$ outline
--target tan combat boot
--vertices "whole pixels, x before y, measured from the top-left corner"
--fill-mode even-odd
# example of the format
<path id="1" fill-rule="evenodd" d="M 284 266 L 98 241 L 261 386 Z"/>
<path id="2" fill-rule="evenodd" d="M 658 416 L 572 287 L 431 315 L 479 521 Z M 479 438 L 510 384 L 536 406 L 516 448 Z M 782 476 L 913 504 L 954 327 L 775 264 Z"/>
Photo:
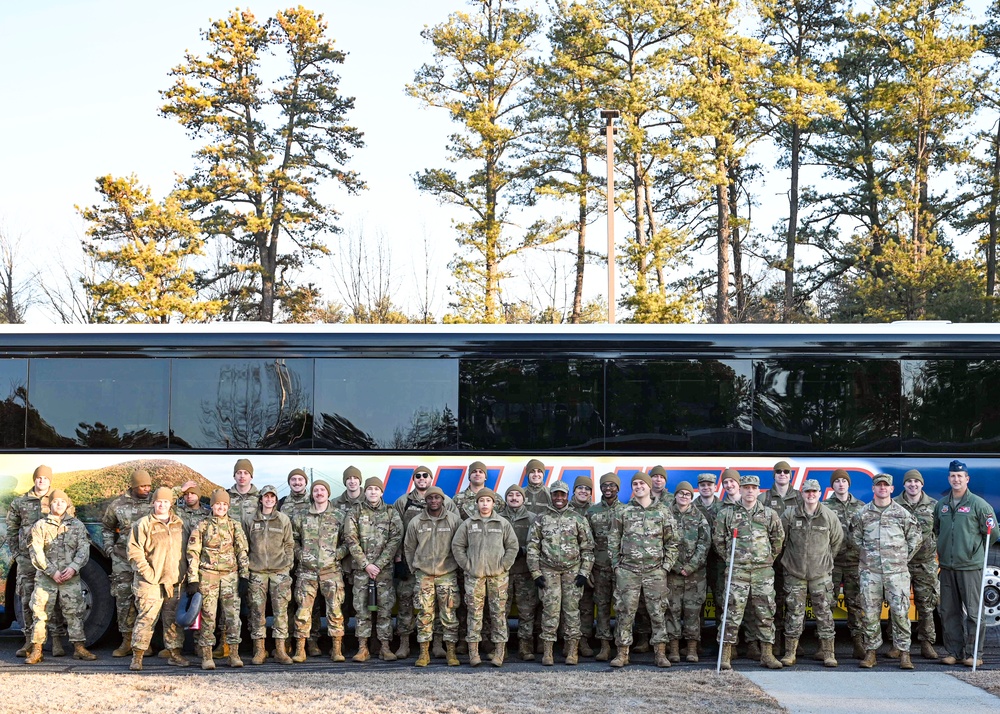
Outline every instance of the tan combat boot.
<path id="1" fill-rule="evenodd" d="M 392 652 L 389 641 L 380 641 L 380 646 L 379 659 L 383 661 L 394 661 L 397 659 L 396 655 Z"/>
<path id="2" fill-rule="evenodd" d="M 631 650 L 637 653 L 647 653 L 650 651 L 651 647 L 649 639 L 649 634 L 641 633 L 636 635 L 635 641 L 631 648 Z"/>
<path id="3" fill-rule="evenodd" d="M 201 647 L 201 654 L 202 658 L 201 665 L 201 670 L 215 670 L 216 666 L 213 657 L 214 656 L 212 647 L 207 646 Z"/>
<path id="4" fill-rule="evenodd" d="M 241 659 L 238 652 L 238 644 L 230 647 L 228 658 L 229 666 L 233 668 L 242 668 L 244 664 Z"/>
<path id="5" fill-rule="evenodd" d="M 912 663 L 910 653 L 907 651 L 902 651 L 900 657 L 900 669 L 909 670 L 915 669 Z"/>
<path id="6" fill-rule="evenodd" d="M 838 665 L 835 654 L 835 642 L 834 638 L 820 640 L 821 651 L 823 655 L 822 659 L 824 667 L 836 668 Z"/>
<path id="7" fill-rule="evenodd" d="M 306 642 L 306 638 L 296 638 L 296 648 L 291 660 L 295 663 L 301 663 L 307 661 Z"/>
<path id="8" fill-rule="evenodd" d="M 699 662 L 698 647 L 698 640 L 687 640 L 686 661 L 695 663 Z"/>
<path id="9" fill-rule="evenodd" d="M 856 659 L 864 659 L 867 655 L 863 645 L 863 642 L 861 636 L 855 636 L 852 638 L 853 648 L 852 657 Z"/>
<path id="10" fill-rule="evenodd" d="M 442 635 L 433 635 L 432 642 L 432 656 L 439 659 L 447 657 L 447 653 L 442 640 Z"/>
<path id="11" fill-rule="evenodd" d="M 481 663 L 481 659 L 479 653 L 479 642 L 468 642 L 469 656 L 469 663 L 471 667 L 478 667 Z"/>
<path id="12" fill-rule="evenodd" d="M 595 657 L 595 660 L 600 661 L 609 661 L 611 657 L 611 641 L 603 639 L 601 641 L 600 650 Z"/>
<path id="13" fill-rule="evenodd" d="M 132 659 L 129 668 L 132 671 L 143 671 L 143 664 L 144 650 L 133 648 Z"/>
<path id="14" fill-rule="evenodd" d="M 448 666 L 459 666 L 460 662 L 457 655 L 457 642 L 445 642 L 446 650 L 446 662 Z"/>
<path id="15" fill-rule="evenodd" d="M 131 632 L 122 634 L 122 642 L 120 646 L 112 652 L 112 656 L 117 658 L 129 656 L 132 652 L 132 636 Z"/>
<path id="16" fill-rule="evenodd" d="M 32 643 L 28 649 L 25 659 L 25 664 L 34 665 L 43 661 L 42 644 L 38 644 Z"/>
<path id="17" fill-rule="evenodd" d="M 609 665 L 612 667 L 619 668 L 624 667 L 629 664 L 630 645 L 618 645 L 616 657 L 610 661 Z"/>
<path id="18" fill-rule="evenodd" d="M 589 638 L 583 637 L 579 640 L 578 651 L 578 655 L 585 657 L 593 657 L 595 653 L 591 647 L 589 643 Z"/>
<path id="19" fill-rule="evenodd" d="M 859 664 L 859 667 L 864 668 L 872 668 L 876 666 L 877 661 L 876 654 L 876 650 L 868 650 L 865 656 Z"/>
<path id="20" fill-rule="evenodd" d="M 654 662 L 657 667 L 666 668 L 671 666 L 671 662 L 666 651 L 667 647 L 666 643 L 658 643 L 654 645 Z"/>
<path id="21" fill-rule="evenodd" d="M 722 645 L 722 650 L 720 664 L 720 670 L 731 670 L 732 668 L 731 662 L 732 656 L 732 644 L 727 643 Z"/>
<path id="22" fill-rule="evenodd" d="M 156 657 L 162 659 L 169 659 L 171 656 L 171 650 L 165 647 L 157 653 Z M 149 649 L 146 654 L 151 656 L 152 649 Z"/>
<path id="23" fill-rule="evenodd" d="M 275 661 L 280 664 L 289 665 L 293 663 L 287 649 L 285 638 L 280 638 L 275 641 L 275 646 L 272 654 Z M 265 660 L 266 658 L 266 650 L 265 652 Z"/>
<path id="24" fill-rule="evenodd" d="M 265 641 L 262 639 L 253 639 L 253 649 L 252 664 L 257 665 L 262 665 L 266 662 L 267 654 L 265 647 Z"/>
<path id="25" fill-rule="evenodd" d="M 98 657 L 86 649 L 83 642 L 71 642 L 74 649 L 73 658 L 78 660 L 89 661 L 94 661 Z"/>
<path id="26" fill-rule="evenodd" d="M 410 654 L 410 634 L 400 634 L 400 643 L 399 647 L 395 653 L 396 659 L 407 659 Z"/>
<path id="27" fill-rule="evenodd" d="M 361 663 L 370 660 L 370 655 L 368 647 L 368 642 L 367 638 L 359 638 L 359 646 L 357 654 L 353 656 L 353 661 Z"/>
<path id="28" fill-rule="evenodd" d="M 782 669 L 782 663 L 773 656 L 773 647 L 772 643 L 760 642 L 761 655 L 761 659 L 760 659 L 762 666 L 772 669 Z M 791 654 L 794 658 L 794 647 Z"/>
<path id="29" fill-rule="evenodd" d="M 216 646 L 213 651 L 213 658 L 225 658 L 229 657 L 230 653 L 230 647 L 228 643 L 221 639 Z"/>
<path id="30" fill-rule="evenodd" d="M 798 646 L 799 638 L 785 637 L 785 655 L 781 660 L 781 664 L 786 667 L 790 667 L 796 664 L 796 650 Z"/>
<path id="31" fill-rule="evenodd" d="M 430 642 L 419 642 L 419 653 L 414 666 L 421 667 L 425 667 L 429 665 L 431 656 L 430 651 Z"/>
<path id="32" fill-rule="evenodd" d="M 57 635 L 52 635 L 52 657 L 62 657 L 66 655 L 66 651 L 64 647 L 62 637 Z"/>
<path id="33" fill-rule="evenodd" d="M 338 662 L 343 662 L 347 660 L 343 654 L 343 637 L 335 635 L 332 639 L 332 647 L 330 657 L 331 661 Z"/>
<path id="34" fill-rule="evenodd" d="M 545 640 L 543 643 L 543 649 L 542 666 L 550 666 L 554 665 L 554 656 L 553 654 L 554 642 Z"/>
<path id="35" fill-rule="evenodd" d="M 25 633 L 25 641 L 23 645 L 15 653 L 15 657 L 25 657 L 30 649 L 31 648 L 30 633 Z"/>
<path id="36" fill-rule="evenodd" d="M 495 644 L 495 648 L 491 658 L 491 663 L 496 667 L 501 667 L 504 661 L 505 655 L 506 643 L 502 642 Z"/>
<path id="37" fill-rule="evenodd" d="M 751 640 L 747 642 L 746 654 L 746 658 L 755 661 L 760 661 L 762 652 L 759 642 Z"/>
<path id="38" fill-rule="evenodd" d="M 925 640 L 921 642 L 921 656 L 927 659 L 935 660 L 939 658 L 939 655 L 931 642 Z"/>
<path id="39" fill-rule="evenodd" d="M 675 639 L 672 639 L 669 644 L 669 650 L 667 655 L 668 659 L 671 663 L 680 663 L 680 657 L 679 640 Z"/>
<path id="40" fill-rule="evenodd" d="M 565 658 L 565 664 L 567 665 L 574 666 L 578 664 L 579 658 L 579 640 L 575 639 L 566 641 L 567 651 Z"/>
<path id="41" fill-rule="evenodd" d="M 891 659 L 899 659 L 901 655 L 901 651 L 894 646 L 891 647 L 886 656 Z"/>
<path id="42" fill-rule="evenodd" d="M 307 655 L 310 657 L 316 657 L 322 655 L 322 651 L 318 644 L 318 637 L 310 637 L 307 641 Z"/>
<path id="43" fill-rule="evenodd" d="M 534 654 L 531 638 L 523 638 L 519 640 L 519 658 L 523 661 L 534 661 Z"/>
<path id="44" fill-rule="evenodd" d="M 166 663 L 171 666 L 188 667 L 190 664 L 189 660 L 183 656 L 182 648 L 175 648 L 167 650 L 169 658 Z"/>

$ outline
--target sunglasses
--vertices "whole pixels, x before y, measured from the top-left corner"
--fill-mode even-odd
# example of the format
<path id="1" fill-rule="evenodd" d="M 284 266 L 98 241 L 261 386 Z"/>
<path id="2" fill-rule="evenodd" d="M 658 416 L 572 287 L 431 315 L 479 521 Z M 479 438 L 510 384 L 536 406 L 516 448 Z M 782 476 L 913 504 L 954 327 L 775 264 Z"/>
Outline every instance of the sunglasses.
<path id="1" fill-rule="evenodd" d="M 415 480 L 416 479 L 427 479 L 431 478 L 431 474 L 427 473 L 418 473 L 414 475 Z"/>
<path id="2" fill-rule="evenodd" d="M 791 473 L 791 470 L 788 470 L 778 469 L 774 471 L 774 473 L 789 474 Z"/>

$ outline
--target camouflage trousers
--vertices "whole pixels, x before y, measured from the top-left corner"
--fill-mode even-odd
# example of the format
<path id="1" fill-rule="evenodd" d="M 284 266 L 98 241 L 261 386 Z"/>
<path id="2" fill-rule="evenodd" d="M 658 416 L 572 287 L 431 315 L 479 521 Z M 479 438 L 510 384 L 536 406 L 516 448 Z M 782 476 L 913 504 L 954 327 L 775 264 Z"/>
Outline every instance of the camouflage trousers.
<path id="1" fill-rule="evenodd" d="M 470 643 L 481 641 L 485 608 L 489 610 L 489 640 L 495 643 L 507 642 L 509 634 L 507 622 L 509 574 L 505 572 L 499 575 L 478 577 L 465 574 L 465 602 L 468 614 L 468 627 L 466 641 Z"/>
<path id="2" fill-rule="evenodd" d="M 249 626 L 251 639 L 266 639 L 266 607 L 269 594 L 273 615 L 272 634 L 275 639 L 285 639 L 289 638 L 288 607 L 292 599 L 292 577 L 286 572 L 273 573 L 257 572 L 250 572 L 247 596 L 249 607 Z"/>
<path id="3" fill-rule="evenodd" d="M 774 571 L 769 565 L 756 568 L 734 568 L 731 581 L 725 630 L 722 643 L 736 645 L 741 624 L 747 616 L 746 640 L 773 644 L 775 640 L 775 629 L 774 624 L 775 604 Z"/>
<path id="4" fill-rule="evenodd" d="M 888 604 L 892 631 L 892 645 L 902 651 L 910 651 L 911 637 L 909 616 L 910 594 L 910 577 L 908 572 L 884 575 L 860 568 L 860 580 L 862 604 L 862 634 L 864 650 L 878 650 L 883 641 L 880 621 L 883 601 Z"/>
<path id="5" fill-rule="evenodd" d="M 37 570 L 34 589 L 31 598 L 30 606 L 33 617 L 33 624 L 30 641 L 34 644 L 45 644 L 48 619 L 52 616 L 58 600 L 67 624 L 70 642 L 84 642 L 85 638 L 83 618 L 84 604 L 81 579 L 78 574 L 58 585 L 49 575 Z"/>
<path id="6" fill-rule="evenodd" d="M 149 650 L 151 641 L 158 617 L 162 624 L 164 636 L 164 648 L 169 649 L 178 649 L 184 646 L 184 631 L 176 622 L 176 616 L 183 584 L 176 584 L 168 587 L 160 584 L 152 584 L 136 578 L 133 587 L 135 594 L 137 613 L 132 633 L 132 647 L 138 650 Z"/>
<path id="7" fill-rule="evenodd" d="M 595 615 L 595 591 L 593 586 L 589 582 L 584 587 L 579 607 L 581 620 L 581 634 L 583 638 L 588 638 L 592 637 L 594 633 Z"/>
<path id="8" fill-rule="evenodd" d="M 669 594 L 666 570 L 658 568 L 644 573 L 636 573 L 619 567 L 616 574 L 615 607 L 617 615 L 616 644 L 620 646 L 631 646 L 633 639 L 633 625 L 641 601 L 645 602 L 651 626 L 651 644 L 667 643 L 665 616 Z"/>
<path id="9" fill-rule="evenodd" d="M 438 576 L 434 576 L 418 573 L 414 575 L 416 589 L 415 596 L 417 600 L 418 610 L 416 614 L 418 643 L 429 642 L 433 639 L 436 624 L 439 628 L 445 642 L 458 642 L 459 624 L 457 613 L 461 597 L 457 574 L 455 571 Z"/>
<path id="10" fill-rule="evenodd" d="M 540 590 L 540 598 L 542 605 L 542 615 L 540 625 L 540 640 L 556 642 L 561 614 L 563 618 L 563 637 L 568 640 L 580 639 L 581 635 L 579 604 L 583 590 L 574 584 L 579 570 L 559 571 L 543 569 L 540 571 L 546 582 L 546 586 Z"/>
<path id="11" fill-rule="evenodd" d="M 130 562 L 121 559 L 116 555 L 112 555 L 111 590 L 116 602 L 117 622 L 120 634 L 132 633 L 137 613 L 133 589 L 134 572 Z"/>
<path id="12" fill-rule="evenodd" d="M 534 634 L 536 615 L 535 611 L 539 603 L 538 590 L 528 572 L 523 573 L 510 574 L 508 585 L 508 615 L 516 605 L 518 616 L 518 627 L 517 634 L 518 638 L 528 640 L 532 638 Z"/>
<path id="13" fill-rule="evenodd" d="M 31 637 L 34 619 L 32 614 L 31 599 L 35 587 L 36 577 L 36 569 L 29 558 L 18 556 L 17 561 L 17 575 L 15 583 L 16 594 L 20 601 L 22 617 L 22 630 L 26 638 Z M 48 631 L 51 636 L 65 636 L 67 632 L 66 623 L 58 602 L 57 602 L 53 613 L 48 622 Z"/>
<path id="14" fill-rule="evenodd" d="M 236 571 L 225 573 L 202 571 L 199 588 L 202 598 L 201 616 L 202 620 L 198 638 L 198 647 L 214 647 L 216 638 L 215 634 L 216 620 L 221 609 L 222 615 L 225 641 L 230 645 L 239 644 L 241 640 L 240 599 L 238 588 L 238 575 Z"/>
<path id="15" fill-rule="evenodd" d="M 320 592 L 325 602 L 328 634 L 332 637 L 343 637 L 345 633 L 345 620 L 342 608 L 345 597 L 345 589 L 342 572 L 338 571 L 317 574 L 313 573 L 306 574 L 298 573 L 295 584 L 295 599 L 298 604 L 294 621 L 295 638 L 307 638 L 319 632 L 319 617 L 315 615 L 315 605 Z M 274 634 L 277 638 L 277 628 Z"/>
<path id="16" fill-rule="evenodd" d="M 368 609 L 368 586 L 370 578 L 364 570 L 355 571 L 353 578 L 353 591 L 356 622 L 356 635 L 359 640 L 371 637 L 373 615 L 376 616 L 376 630 L 377 638 L 381 641 L 388 641 L 392 639 L 392 611 L 395 600 L 395 595 L 393 585 L 392 570 L 390 568 L 380 572 L 376 580 L 378 607 L 377 614 Z"/>
<path id="17" fill-rule="evenodd" d="M 910 562 L 908 566 L 917 618 L 917 641 L 933 643 L 936 641 L 936 631 L 934 621 L 934 612 L 940 601 L 940 589 L 938 575 L 938 564 L 934 558 L 923 562 Z"/>
<path id="18" fill-rule="evenodd" d="M 686 576 L 672 572 L 668 574 L 667 583 L 669 591 L 666 612 L 666 629 L 669 640 L 701 640 L 701 618 L 707 594 L 706 570 L 704 568 Z"/>
<path id="19" fill-rule="evenodd" d="M 592 572 L 594 600 L 596 608 L 596 638 L 603 640 L 612 640 L 614 637 L 611 626 L 611 612 L 614 599 L 615 577 L 614 570 L 595 567 Z"/>
<path id="20" fill-rule="evenodd" d="M 411 574 L 408 578 L 395 582 L 397 608 L 396 631 L 401 637 L 409 635 L 416 631 L 416 619 L 415 610 L 417 602 L 416 597 L 417 584 L 415 576 Z"/>
<path id="21" fill-rule="evenodd" d="M 817 626 L 817 632 L 820 639 L 833 639 L 835 635 L 833 615 L 834 596 L 832 578 L 828 576 L 807 580 L 785 574 L 785 637 L 799 639 L 803 632 L 807 598 L 811 603 Z"/>
<path id="22" fill-rule="evenodd" d="M 832 578 L 835 594 L 842 589 L 847 617 L 848 629 L 852 638 L 862 636 L 862 606 L 858 563 L 835 563 Z"/>

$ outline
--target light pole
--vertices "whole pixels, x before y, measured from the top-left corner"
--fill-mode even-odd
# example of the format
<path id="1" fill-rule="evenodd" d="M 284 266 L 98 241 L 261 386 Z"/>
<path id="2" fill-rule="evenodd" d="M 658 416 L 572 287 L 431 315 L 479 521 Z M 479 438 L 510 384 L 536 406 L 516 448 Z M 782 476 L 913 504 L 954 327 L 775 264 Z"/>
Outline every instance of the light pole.
<path id="1" fill-rule="evenodd" d="M 614 135 L 616 131 L 613 125 L 614 119 L 620 117 L 620 111 L 612 109 L 600 109 L 600 115 L 606 122 L 605 130 L 607 157 L 607 185 L 606 189 L 607 211 L 608 270 L 608 324 L 615 324 L 615 300 L 614 235 L 614 215 L 615 211 L 614 200 Z"/>

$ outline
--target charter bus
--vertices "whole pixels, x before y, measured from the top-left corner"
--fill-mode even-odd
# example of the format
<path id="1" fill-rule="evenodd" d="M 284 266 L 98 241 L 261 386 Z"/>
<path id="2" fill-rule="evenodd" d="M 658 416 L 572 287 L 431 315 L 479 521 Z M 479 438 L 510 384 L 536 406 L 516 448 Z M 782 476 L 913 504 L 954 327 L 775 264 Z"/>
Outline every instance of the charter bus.
<path id="1" fill-rule="evenodd" d="M 480 459 L 488 465 L 488 486 L 499 491 L 524 480 L 524 466 L 531 457 L 544 460 L 548 483 L 616 471 L 622 478 L 621 500 L 630 498 L 630 475 L 661 463 L 668 472 L 668 489 L 707 470 L 716 474 L 729 467 L 760 476 L 762 489 L 770 486 L 773 464 L 782 459 L 792 463 L 794 488 L 814 477 L 826 488 L 834 468 L 848 469 L 856 497 L 870 501 L 873 474 L 892 473 L 899 495 L 903 472 L 918 467 L 935 498 L 947 491 L 948 462 L 957 457 L 969 464 L 972 490 L 1000 508 L 1000 333 L 995 326 L 910 323 L 877 325 L 441 326 L 283 325 L 237 323 L 212 325 L 0 327 L 0 507 L 31 487 L 31 473 L 41 463 L 53 468 L 52 486 L 65 489 L 98 544 L 101 517 L 109 501 L 126 489 L 131 470 L 146 467 L 156 486 L 198 481 L 205 496 L 216 486 L 231 487 L 235 459 L 249 457 L 255 466 L 253 485 L 273 484 L 285 494 L 287 473 L 296 466 L 342 490 L 341 472 L 351 464 L 384 480 L 387 502 L 405 493 L 416 465 L 431 467 L 438 486 L 451 496 L 464 489 L 468 463 Z M 86 585 L 88 642 L 98 639 L 114 620 L 107 562 L 97 545 L 82 575 Z M 0 628 L 12 624 L 18 605 L 14 592 L 16 565 L 5 548 L 0 555 Z M 987 588 L 988 623 L 1000 623 L 1000 590 Z"/>

